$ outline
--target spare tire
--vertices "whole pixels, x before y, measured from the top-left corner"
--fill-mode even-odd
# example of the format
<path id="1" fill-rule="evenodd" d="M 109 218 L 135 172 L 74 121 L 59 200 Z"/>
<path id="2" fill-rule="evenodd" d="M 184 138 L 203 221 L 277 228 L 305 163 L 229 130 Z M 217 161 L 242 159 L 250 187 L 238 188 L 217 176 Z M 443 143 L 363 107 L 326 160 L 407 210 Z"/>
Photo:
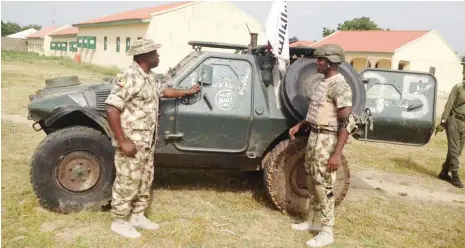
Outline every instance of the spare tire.
<path id="1" fill-rule="evenodd" d="M 316 87 L 316 83 L 323 80 L 324 76 L 316 71 L 316 58 L 298 58 L 288 69 L 280 90 L 282 104 L 289 117 L 300 121 L 306 116 L 308 110 L 310 89 Z M 353 112 L 358 115 L 362 114 L 365 108 L 366 96 L 364 85 L 360 74 L 348 63 L 344 61 L 339 67 L 339 71 L 345 78 L 352 90 Z"/>

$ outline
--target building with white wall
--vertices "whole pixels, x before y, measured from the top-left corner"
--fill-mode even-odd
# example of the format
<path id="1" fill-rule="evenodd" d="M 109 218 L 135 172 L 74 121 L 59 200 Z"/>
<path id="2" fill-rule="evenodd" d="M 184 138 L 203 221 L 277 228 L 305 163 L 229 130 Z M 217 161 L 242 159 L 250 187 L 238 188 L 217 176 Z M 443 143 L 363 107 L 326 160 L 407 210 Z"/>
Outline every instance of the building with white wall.
<path id="1" fill-rule="evenodd" d="M 38 31 L 27 36 L 28 44 L 28 52 L 33 52 L 37 53 L 41 55 L 50 55 L 50 44 L 51 38 L 49 35 L 50 33 L 59 29 L 60 29 L 60 27 L 54 26 L 50 27 L 45 27 Z"/>
<path id="2" fill-rule="evenodd" d="M 132 41 L 143 37 L 152 38 L 163 46 L 159 51 L 160 57 L 160 65 L 153 70 L 162 74 L 192 51 L 192 47 L 188 45 L 188 41 L 195 40 L 240 44 L 247 45 L 250 41 L 249 28 L 251 32 L 258 33 L 258 44 L 265 44 L 266 39 L 262 23 L 249 15 L 233 4 L 225 1 L 198 1 L 194 2 L 183 2 L 161 5 L 154 7 L 127 11 L 104 17 L 83 22 L 73 25 L 79 28 L 77 39 L 78 52 L 83 62 L 107 66 L 115 65 L 120 68 L 125 68 L 132 63 L 132 57 L 125 54 Z"/>
<path id="3" fill-rule="evenodd" d="M 75 27 L 69 26 L 71 25 L 67 25 L 63 27 L 63 28 L 50 33 L 49 36 L 51 37 L 50 46 L 50 56 L 57 56 L 70 58 L 74 60 L 77 49 L 77 36 L 79 29 Z"/>
<path id="4" fill-rule="evenodd" d="M 352 64 L 355 69 L 360 72 L 366 68 L 382 68 L 398 70 L 404 70 L 424 72 L 431 72 L 437 78 L 438 84 L 438 93 L 443 94 L 448 94 L 454 85 L 462 82 L 462 74 L 463 68 L 459 58 L 455 52 L 440 34 L 437 30 L 427 31 L 374 30 L 370 31 L 338 31 L 317 42 L 311 44 L 310 46 L 315 47 L 325 44 L 333 43 L 341 46 L 346 51 L 346 61 Z"/>

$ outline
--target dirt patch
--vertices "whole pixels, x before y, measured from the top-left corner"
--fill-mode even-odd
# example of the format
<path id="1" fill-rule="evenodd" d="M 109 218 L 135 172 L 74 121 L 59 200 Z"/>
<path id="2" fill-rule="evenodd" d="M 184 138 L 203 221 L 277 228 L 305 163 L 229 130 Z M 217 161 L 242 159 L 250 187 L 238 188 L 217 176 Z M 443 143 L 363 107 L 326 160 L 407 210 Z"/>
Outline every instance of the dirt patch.
<path id="1" fill-rule="evenodd" d="M 25 117 L 20 115 L 6 114 L 2 114 L 1 118 L 4 120 L 10 121 L 14 123 L 21 124 L 32 124 L 33 122 Z"/>
<path id="2" fill-rule="evenodd" d="M 75 226 L 66 227 L 62 228 L 55 233 L 55 239 L 66 242 L 70 242 L 74 241 L 77 237 L 82 236 L 83 236 L 94 233 L 98 230 L 100 230 L 104 229 L 104 227 L 100 225 L 96 225 L 95 223 L 91 224 L 86 224 L 82 223 Z"/>
<path id="3" fill-rule="evenodd" d="M 46 222 L 41 224 L 40 227 L 40 231 L 43 232 L 51 232 L 59 229 L 64 225 L 67 223 L 63 220 L 57 220 L 59 221 Z"/>
<path id="4" fill-rule="evenodd" d="M 419 177 L 403 175 L 399 174 L 382 172 L 374 170 L 362 170 L 354 173 L 352 181 L 354 182 L 350 187 L 357 189 L 371 189 L 390 196 L 400 196 L 408 198 L 427 202 L 444 203 L 465 207 L 465 195 L 451 192 L 449 188 L 454 186 L 438 180 L 438 181 L 434 186 Z"/>

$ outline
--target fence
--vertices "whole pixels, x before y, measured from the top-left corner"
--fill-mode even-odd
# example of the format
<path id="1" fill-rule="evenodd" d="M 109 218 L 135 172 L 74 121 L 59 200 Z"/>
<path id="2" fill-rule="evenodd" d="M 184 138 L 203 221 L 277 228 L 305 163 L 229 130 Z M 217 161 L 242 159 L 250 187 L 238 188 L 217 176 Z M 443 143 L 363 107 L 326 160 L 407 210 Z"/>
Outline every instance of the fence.
<path id="1" fill-rule="evenodd" d="M 27 41 L 26 39 L 10 38 L 6 37 L 2 37 L 1 40 L 1 50 L 4 51 L 10 51 L 27 52 L 28 50 Z"/>

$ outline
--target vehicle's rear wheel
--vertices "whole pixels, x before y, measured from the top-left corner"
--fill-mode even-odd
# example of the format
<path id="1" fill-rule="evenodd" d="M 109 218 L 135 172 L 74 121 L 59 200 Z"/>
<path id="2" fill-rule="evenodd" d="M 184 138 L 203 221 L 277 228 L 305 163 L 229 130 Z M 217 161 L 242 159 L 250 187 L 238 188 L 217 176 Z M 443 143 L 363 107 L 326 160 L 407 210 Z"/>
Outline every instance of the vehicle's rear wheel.
<path id="1" fill-rule="evenodd" d="M 42 206 L 53 211 L 63 213 L 69 213 L 79 211 L 85 208 L 99 208 L 107 203 L 106 200 L 110 200 L 113 182 L 115 177 L 114 160 L 114 150 L 108 137 L 96 130 L 86 127 L 72 127 L 59 130 L 48 135 L 37 147 L 32 159 L 30 176 L 34 190 Z"/>
<path id="2" fill-rule="evenodd" d="M 313 200 L 313 195 L 309 195 L 306 183 L 306 177 L 304 165 L 306 147 L 308 138 L 306 137 L 296 137 L 296 140 L 285 140 L 280 143 L 271 151 L 267 155 L 263 160 L 264 176 L 265 186 L 272 201 L 279 210 L 291 215 L 299 215 L 306 214 L 309 210 L 310 204 Z M 343 154 L 342 159 L 342 166 L 336 171 L 337 179 L 334 187 L 335 201 L 337 207 L 344 199 L 349 187 L 350 181 L 350 173 L 347 160 Z"/>

